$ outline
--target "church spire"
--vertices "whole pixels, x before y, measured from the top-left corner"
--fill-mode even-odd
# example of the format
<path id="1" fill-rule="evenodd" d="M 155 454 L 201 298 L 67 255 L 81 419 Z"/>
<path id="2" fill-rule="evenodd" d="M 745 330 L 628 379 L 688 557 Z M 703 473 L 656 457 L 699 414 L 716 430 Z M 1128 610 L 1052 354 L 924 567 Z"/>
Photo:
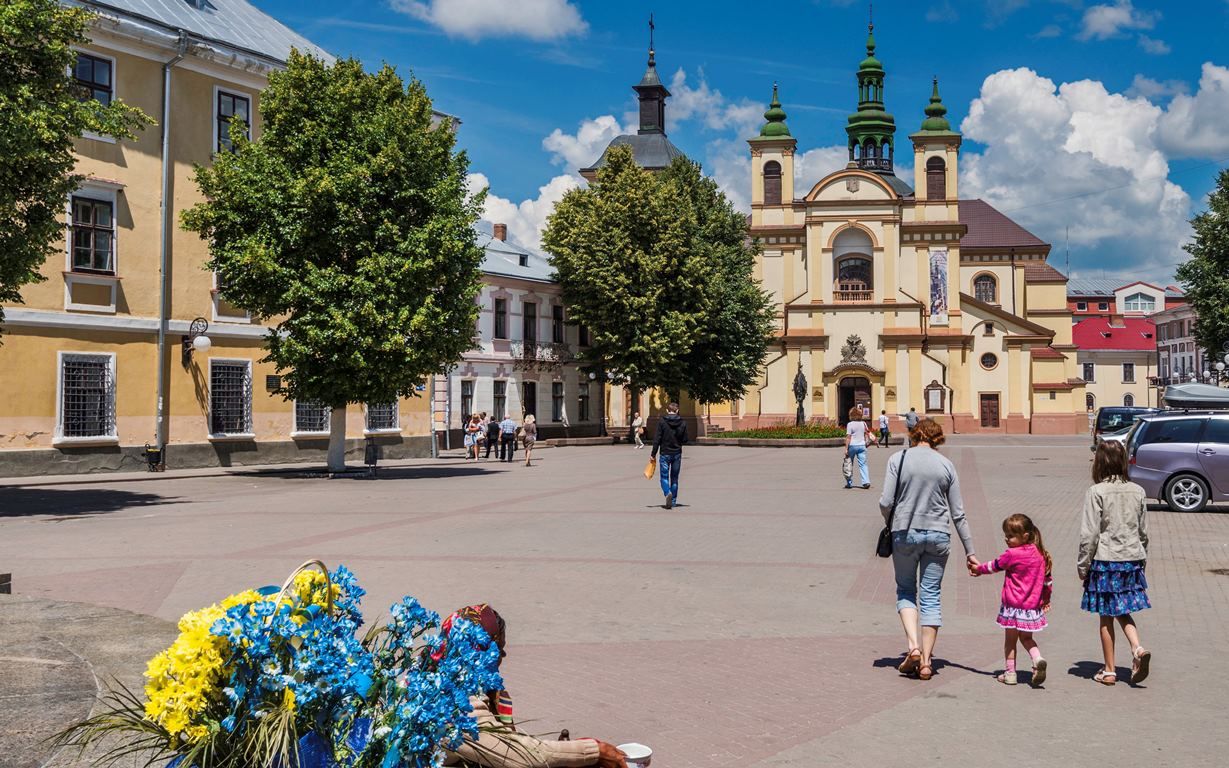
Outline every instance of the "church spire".
<path id="1" fill-rule="evenodd" d="M 772 99 L 769 109 L 763 114 L 767 122 L 760 130 L 759 136 L 769 138 L 783 138 L 791 135 L 785 121 L 787 116 L 781 105 L 778 95 L 778 86 L 774 82 Z"/>
<path id="2" fill-rule="evenodd" d="M 927 116 L 922 123 L 921 130 L 928 132 L 951 132 L 951 126 L 946 117 L 947 109 L 942 103 L 940 98 L 937 77 L 933 81 L 933 88 L 929 103 L 924 111 Z"/>
<path id="3" fill-rule="evenodd" d="M 649 23 L 650 37 L 648 55 L 647 69 L 639 84 L 632 87 L 637 92 L 639 103 L 639 134 L 665 133 L 665 122 L 664 115 L 665 101 L 670 95 L 658 76 L 655 60 L 654 35 L 655 25 L 651 13 Z"/>
<path id="4" fill-rule="evenodd" d="M 895 125 L 893 116 L 884 110 L 884 89 L 885 71 L 881 62 L 875 57 L 876 45 L 873 34 L 873 17 L 868 22 L 868 33 L 866 45 L 867 56 L 860 64 L 857 72 L 858 92 L 858 110 L 848 117 L 846 130 L 848 135 L 849 159 L 860 168 L 883 173 L 893 173 L 894 140 Z"/>

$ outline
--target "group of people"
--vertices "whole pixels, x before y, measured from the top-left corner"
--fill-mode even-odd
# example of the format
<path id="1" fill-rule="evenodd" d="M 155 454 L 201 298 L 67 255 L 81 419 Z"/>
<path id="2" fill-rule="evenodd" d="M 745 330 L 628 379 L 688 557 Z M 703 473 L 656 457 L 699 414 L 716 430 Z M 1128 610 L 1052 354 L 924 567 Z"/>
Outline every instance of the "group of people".
<path id="1" fill-rule="evenodd" d="M 463 439 L 467 460 L 479 460 L 481 450 L 485 444 L 485 458 L 489 460 L 497 445 L 499 461 L 513 462 L 517 443 L 521 441 L 525 450 L 525 466 L 531 466 L 532 450 L 537 438 L 536 420 L 534 414 L 527 414 L 522 422 L 518 422 L 509 415 L 498 421 L 484 412 L 468 416 L 462 421 L 465 425 Z"/>
<path id="2" fill-rule="evenodd" d="M 846 426 L 846 452 L 843 461 L 843 472 L 846 482 L 845 489 L 853 488 L 853 469 L 855 462 L 861 478 L 861 488 L 867 489 L 871 488 L 866 450 L 871 445 L 887 447 L 890 439 L 889 418 L 885 410 L 881 410 L 877 420 L 877 431 L 874 442 L 870 442 L 871 430 L 868 413 L 856 404 L 848 413 L 848 422 Z M 918 425 L 920 418 L 915 409 L 911 408 L 908 414 L 904 416 L 907 430 L 911 431 Z"/>
<path id="3" fill-rule="evenodd" d="M 1047 665 L 1034 635 L 1047 627 L 1053 592 L 1053 563 L 1037 526 L 1026 514 L 1012 514 L 1001 522 L 1006 551 L 985 563 L 976 556 L 955 467 L 938 449 L 946 440 L 941 426 L 932 419 L 921 419 L 910 429 L 910 447 L 890 457 L 879 507 L 891 535 L 898 612 L 908 646 L 898 670 L 926 681 L 933 675 L 933 654 L 942 620 L 940 594 L 954 528 L 966 555 L 966 567 L 971 577 L 1005 573 L 996 623 L 1004 629 L 1004 671 L 995 678 L 1006 685 L 1017 685 L 1016 653 L 1019 645 L 1029 654 L 1032 670 L 1029 685 L 1039 687 L 1046 679 Z M 1101 442 L 1097 448 L 1092 471 L 1092 484 L 1084 498 L 1076 572 L 1083 586 L 1082 609 L 1098 616 L 1104 665 L 1092 678 L 1099 683 L 1113 686 L 1118 680 L 1115 658 L 1115 623 L 1120 626 L 1131 650 L 1131 684 L 1142 682 L 1149 674 L 1151 653 L 1143 646 L 1132 614 L 1150 607 L 1145 572 L 1148 543 L 1145 490 L 1128 479 L 1126 450 L 1120 442 Z"/>

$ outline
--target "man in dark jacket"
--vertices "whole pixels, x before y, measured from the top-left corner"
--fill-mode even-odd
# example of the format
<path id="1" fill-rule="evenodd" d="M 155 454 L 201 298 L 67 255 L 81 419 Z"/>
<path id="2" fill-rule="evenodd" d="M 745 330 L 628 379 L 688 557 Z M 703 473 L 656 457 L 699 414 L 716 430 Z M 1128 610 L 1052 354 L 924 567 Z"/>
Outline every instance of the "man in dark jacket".
<path id="1" fill-rule="evenodd" d="M 679 413 L 680 408 L 678 403 L 672 402 L 667 407 L 667 414 L 658 422 L 652 449 L 652 457 L 657 458 L 660 451 L 660 481 L 665 500 L 665 509 L 671 509 L 677 501 L 679 478 L 682 460 L 682 445 L 687 442 L 687 427 Z"/>

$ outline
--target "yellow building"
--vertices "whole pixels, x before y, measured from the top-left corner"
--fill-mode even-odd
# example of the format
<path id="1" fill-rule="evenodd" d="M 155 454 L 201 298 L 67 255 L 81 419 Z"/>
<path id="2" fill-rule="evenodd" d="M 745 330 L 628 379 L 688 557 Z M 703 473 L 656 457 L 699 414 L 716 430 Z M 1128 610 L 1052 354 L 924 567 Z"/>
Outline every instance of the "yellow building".
<path id="1" fill-rule="evenodd" d="M 80 47 L 74 76 L 102 99 L 123 98 L 159 121 L 130 142 L 86 136 L 76 142 L 77 170 L 88 178 L 65 204 L 65 242 L 41 270 L 47 280 L 23 290 L 24 304 L 7 306 L 0 364 L 0 474 L 33 474 L 137 468 L 144 463 L 143 446 L 165 444 L 167 466 L 180 467 L 280 462 L 323 458 L 329 430 L 328 413 L 312 404 L 289 402 L 269 391 L 279 384 L 272 365 L 260 362 L 266 329 L 220 298 L 214 276 L 206 270 L 207 244 L 179 226 L 179 213 L 202 199 L 192 179 L 193 167 L 228 149 L 227 127 L 233 114 L 259 135 L 259 96 L 269 73 L 283 66 L 292 46 L 332 60 L 328 54 L 243 0 L 217 5 L 176 0 L 86 0 L 82 4 L 99 13 L 88 45 Z M 364 436 L 377 436 L 384 456 L 426 455 L 430 450 L 428 399 L 416 396 L 399 402 L 348 409 L 347 433 L 360 457 Z M 192 342 L 194 320 L 209 341 Z"/>
<path id="2" fill-rule="evenodd" d="M 800 371 L 807 384 L 802 406 L 808 418 L 824 417 L 843 423 L 856 404 L 876 416 L 885 409 L 897 425 L 910 408 L 941 421 L 949 430 L 1073 434 L 1086 429 L 1084 383 L 1079 377 L 1063 275 L 1046 263 L 1050 247 L 983 201 L 959 199 L 958 167 L 962 136 L 950 127 L 936 82 L 920 130 L 910 135 L 913 155 L 912 185 L 895 175 L 895 123 L 884 107 L 885 69 L 876 57 L 873 33 L 857 75 L 859 108 L 848 119 L 849 162 L 806 190 L 794 190 L 795 138 L 790 134 L 776 90 L 760 135 L 750 140 L 752 171 L 751 235 L 763 245 L 756 276 L 776 300 L 780 346 L 769 355 L 760 384 L 741 401 L 712 409 L 712 424 L 739 427 L 793 420 L 797 404 L 793 387 Z"/>

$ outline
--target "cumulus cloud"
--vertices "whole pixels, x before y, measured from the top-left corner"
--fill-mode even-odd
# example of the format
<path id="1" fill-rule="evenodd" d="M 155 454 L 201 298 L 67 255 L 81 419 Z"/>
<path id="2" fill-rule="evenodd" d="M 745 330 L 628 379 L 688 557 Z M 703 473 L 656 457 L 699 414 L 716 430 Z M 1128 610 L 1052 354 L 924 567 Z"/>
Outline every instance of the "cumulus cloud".
<path id="1" fill-rule="evenodd" d="M 585 33 L 588 27 L 577 7 L 567 0 L 518 0 L 514 3 L 506 0 L 389 0 L 394 10 L 434 25 L 450 36 L 462 37 L 474 41 L 488 37 L 524 37 L 536 40 L 553 40 Z"/>
<path id="2" fill-rule="evenodd" d="M 1081 31 L 1076 37 L 1081 40 L 1103 40 L 1124 35 L 1127 31 L 1151 30 L 1160 16 L 1159 12 L 1136 9 L 1131 0 L 1118 0 L 1113 4 L 1090 6 L 1084 13 Z"/>
<path id="3" fill-rule="evenodd" d="M 1146 52 L 1153 55 L 1163 55 L 1171 52 L 1170 46 L 1162 40 L 1152 38 L 1141 33 L 1138 37 L 1138 42 L 1141 47 Z"/>
<path id="4" fill-rule="evenodd" d="M 552 163 L 563 166 L 570 172 L 575 173 L 578 169 L 591 166 L 597 159 L 612 139 L 619 135 L 635 132 L 636 127 L 632 125 L 622 126 L 613 115 L 603 115 L 596 118 L 583 120 L 574 134 L 568 134 L 557 128 L 543 140 L 543 147 L 552 153 Z"/>
<path id="5" fill-rule="evenodd" d="M 925 17 L 928 22 L 953 22 L 957 21 L 959 17 L 957 12 L 949 0 L 941 0 L 943 1 L 929 7 L 926 13 Z"/>
<path id="6" fill-rule="evenodd" d="M 1203 65 L 1198 89 L 1194 95 L 1179 93 L 1175 95 L 1160 123 L 1160 137 L 1163 145 L 1170 153 L 1179 156 L 1219 159 L 1229 156 L 1229 127 L 1224 120 L 1229 111 L 1229 69 L 1206 61 Z"/>
<path id="7" fill-rule="evenodd" d="M 710 86 L 701 70 L 698 76 L 698 85 L 694 86 L 688 83 L 686 73 L 681 67 L 674 74 L 668 87 L 672 94 L 667 112 L 667 131 L 671 130 L 677 124 L 691 120 L 698 120 L 706 128 L 712 130 L 734 129 L 741 135 L 751 135 L 762 121 L 763 105 L 744 99 L 735 102 L 728 99 L 718 90 Z"/>
<path id="8" fill-rule="evenodd" d="M 575 176 L 564 174 L 555 177 L 538 189 L 538 197 L 517 203 L 488 192 L 481 217 L 486 222 L 507 224 L 510 237 L 522 245 L 538 250 L 547 219 L 554 209 L 556 203 L 569 191 L 579 186 L 580 182 Z M 482 173 L 472 173 L 466 178 L 470 189 L 476 191 L 490 186 L 488 178 Z"/>
<path id="9" fill-rule="evenodd" d="M 1190 196 L 1166 178 L 1170 168 L 1156 136 L 1165 112 L 1143 98 L 1108 92 L 1100 82 L 1087 80 L 1059 85 L 1028 68 L 1000 71 L 987 77 L 960 128 L 967 138 L 987 146 L 981 154 L 968 153 L 962 158 L 961 197 L 982 197 L 1045 239 L 1056 240 L 1069 225 L 1071 242 L 1078 246 L 1115 248 L 1126 268 L 1157 271 L 1156 263 L 1172 261 L 1189 235 Z"/>
<path id="10" fill-rule="evenodd" d="M 1062 28 L 1057 24 L 1052 23 L 1045 26 L 1036 33 L 1031 36 L 1035 39 L 1046 39 L 1058 37 L 1062 35 Z"/>
<path id="11" fill-rule="evenodd" d="M 1170 80 L 1160 81 L 1149 78 L 1141 74 L 1136 74 L 1130 87 L 1125 91 L 1125 95 L 1132 97 L 1142 97 L 1151 101 L 1171 97 L 1178 94 L 1188 92 L 1187 84 L 1179 80 Z"/>

